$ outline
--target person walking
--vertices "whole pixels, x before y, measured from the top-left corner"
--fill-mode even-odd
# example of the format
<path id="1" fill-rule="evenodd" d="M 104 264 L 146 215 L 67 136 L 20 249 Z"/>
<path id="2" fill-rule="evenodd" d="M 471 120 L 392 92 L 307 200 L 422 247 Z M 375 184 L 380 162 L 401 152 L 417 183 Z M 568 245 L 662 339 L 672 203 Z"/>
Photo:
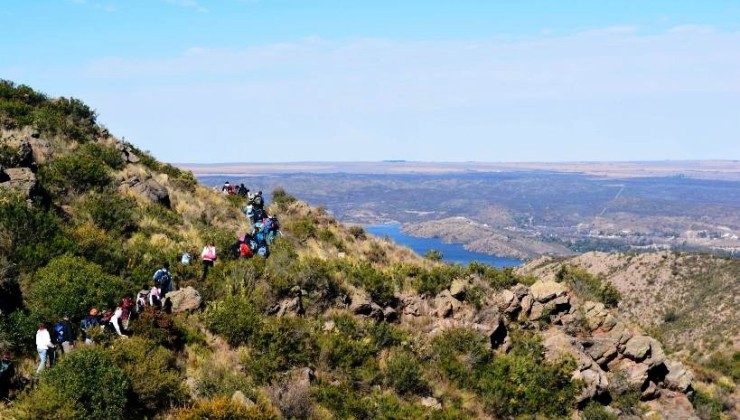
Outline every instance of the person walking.
<path id="1" fill-rule="evenodd" d="M 36 345 L 39 356 L 39 364 L 36 373 L 40 374 L 46 366 L 47 361 L 50 349 L 53 353 L 55 347 L 53 343 L 49 332 L 45 323 L 40 323 L 36 335 Z"/>
<path id="2" fill-rule="evenodd" d="M 208 242 L 204 248 L 201 254 L 202 262 L 203 266 L 203 270 L 201 278 L 201 281 L 206 279 L 208 273 L 210 268 L 213 267 L 214 263 L 217 258 L 215 246 L 213 242 Z"/>
<path id="3" fill-rule="evenodd" d="M 56 324 L 54 326 L 54 339 L 56 343 L 60 345 L 62 350 L 64 354 L 68 354 L 72 350 L 74 343 L 74 335 L 73 331 L 72 326 L 69 320 L 69 316 L 65 314 L 62 320 L 61 320 Z"/>
<path id="4" fill-rule="evenodd" d="M 98 311 L 96 308 L 92 308 L 89 313 L 80 323 L 80 329 L 82 338 L 85 344 L 93 344 L 92 336 L 93 328 L 100 328 L 100 320 L 98 317 Z"/>
<path id="5" fill-rule="evenodd" d="M 172 284 L 172 275 L 169 270 L 170 266 L 168 262 L 164 262 L 161 268 L 154 273 L 153 278 L 155 284 L 159 289 L 159 295 L 164 296 L 173 289 Z"/>

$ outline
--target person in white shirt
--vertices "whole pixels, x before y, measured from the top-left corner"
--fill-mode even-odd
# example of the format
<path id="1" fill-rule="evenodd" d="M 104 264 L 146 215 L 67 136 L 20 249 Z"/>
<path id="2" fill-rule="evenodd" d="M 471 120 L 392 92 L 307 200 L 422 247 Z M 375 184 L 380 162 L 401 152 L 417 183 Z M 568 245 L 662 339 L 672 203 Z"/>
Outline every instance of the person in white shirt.
<path id="1" fill-rule="evenodd" d="M 113 315 L 110 320 L 110 322 L 119 336 L 126 337 L 121 331 L 120 321 L 123 314 L 123 310 L 119 305 L 115 310 Z"/>
<path id="2" fill-rule="evenodd" d="M 37 375 L 45 368 L 47 361 L 48 354 L 49 350 L 54 351 L 54 345 L 52 342 L 49 331 L 47 329 L 46 324 L 40 324 L 36 334 L 36 345 L 40 360 L 37 370 Z"/>

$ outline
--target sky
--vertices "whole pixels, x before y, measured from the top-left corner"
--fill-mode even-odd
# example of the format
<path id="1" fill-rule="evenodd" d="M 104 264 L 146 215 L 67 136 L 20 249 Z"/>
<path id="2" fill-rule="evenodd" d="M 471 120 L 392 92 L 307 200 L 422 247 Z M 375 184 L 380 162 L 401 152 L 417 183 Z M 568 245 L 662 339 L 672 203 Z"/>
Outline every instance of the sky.
<path id="1" fill-rule="evenodd" d="M 99 121 L 115 134 L 167 161 L 196 163 L 247 162 L 412 160 L 417 161 L 487 161 L 491 162 L 740 159 L 740 1 L 624 0 L 448 0 L 355 0 L 0 0 L 0 77 L 27 84 L 50 95 L 79 97 L 99 112 Z"/>

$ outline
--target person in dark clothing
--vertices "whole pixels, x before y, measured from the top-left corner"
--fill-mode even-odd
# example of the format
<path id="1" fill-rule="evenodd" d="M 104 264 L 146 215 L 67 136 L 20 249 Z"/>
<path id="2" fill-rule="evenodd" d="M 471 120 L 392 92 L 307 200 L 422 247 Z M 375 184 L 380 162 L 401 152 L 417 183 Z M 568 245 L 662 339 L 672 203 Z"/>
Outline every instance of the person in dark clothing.
<path id="1" fill-rule="evenodd" d="M 65 315 L 58 323 L 54 325 L 54 342 L 60 346 L 64 354 L 68 354 L 72 350 L 74 343 L 75 336 L 73 330 L 72 326 L 69 320 L 69 316 Z"/>
<path id="2" fill-rule="evenodd" d="M 161 268 L 154 273 L 153 278 L 155 284 L 160 290 L 160 295 L 163 296 L 168 292 L 172 291 L 172 275 L 169 270 L 169 262 L 164 262 Z"/>
<path id="3" fill-rule="evenodd" d="M 82 338 L 86 344 L 93 344 L 91 337 L 93 329 L 100 326 L 100 320 L 98 317 L 98 311 L 96 308 L 92 308 L 89 313 L 80 323 L 80 329 Z"/>
<path id="4" fill-rule="evenodd" d="M 238 195 L 242 197 L 247 197 L 249 192 L 249 188 L 248 190 L 243 183 L 241 183 L 238 188 Z"/>
<path id="5" fill-rule="evenodd" d="M 12 386 L 15 375 L 15 367 L 12 360 L 12 355 L 8 352 L 4 352 L 0 361 L 0 399 L 7 399 L 10 393 L 10 390 Z"/>

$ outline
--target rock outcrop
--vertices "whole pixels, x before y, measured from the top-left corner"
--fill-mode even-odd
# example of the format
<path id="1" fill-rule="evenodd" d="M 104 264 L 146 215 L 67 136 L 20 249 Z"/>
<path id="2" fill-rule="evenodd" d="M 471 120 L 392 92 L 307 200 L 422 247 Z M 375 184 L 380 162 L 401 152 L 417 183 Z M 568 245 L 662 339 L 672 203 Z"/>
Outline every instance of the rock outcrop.
<path id="1" fill-rule="evenodd" d="M 188 286 L 187 288 L 169 292 L 165 295 L 165 299 L 169 299 L 171 303 L 171 308 L 172 312 L 176 313 L 196 310 L 200 308 L 202 301 L 200 293 L 192 287 Z"/>
<path id="2" fill-rule="evenodd" d="M 127 188 L 132 191 L 150 201 L 168 208 L 171 206 L 169 191 L 161 184 L 151 177 L 142 179 L 137 176 L 133 176 L 122 182 L 122 187 Z"/>

